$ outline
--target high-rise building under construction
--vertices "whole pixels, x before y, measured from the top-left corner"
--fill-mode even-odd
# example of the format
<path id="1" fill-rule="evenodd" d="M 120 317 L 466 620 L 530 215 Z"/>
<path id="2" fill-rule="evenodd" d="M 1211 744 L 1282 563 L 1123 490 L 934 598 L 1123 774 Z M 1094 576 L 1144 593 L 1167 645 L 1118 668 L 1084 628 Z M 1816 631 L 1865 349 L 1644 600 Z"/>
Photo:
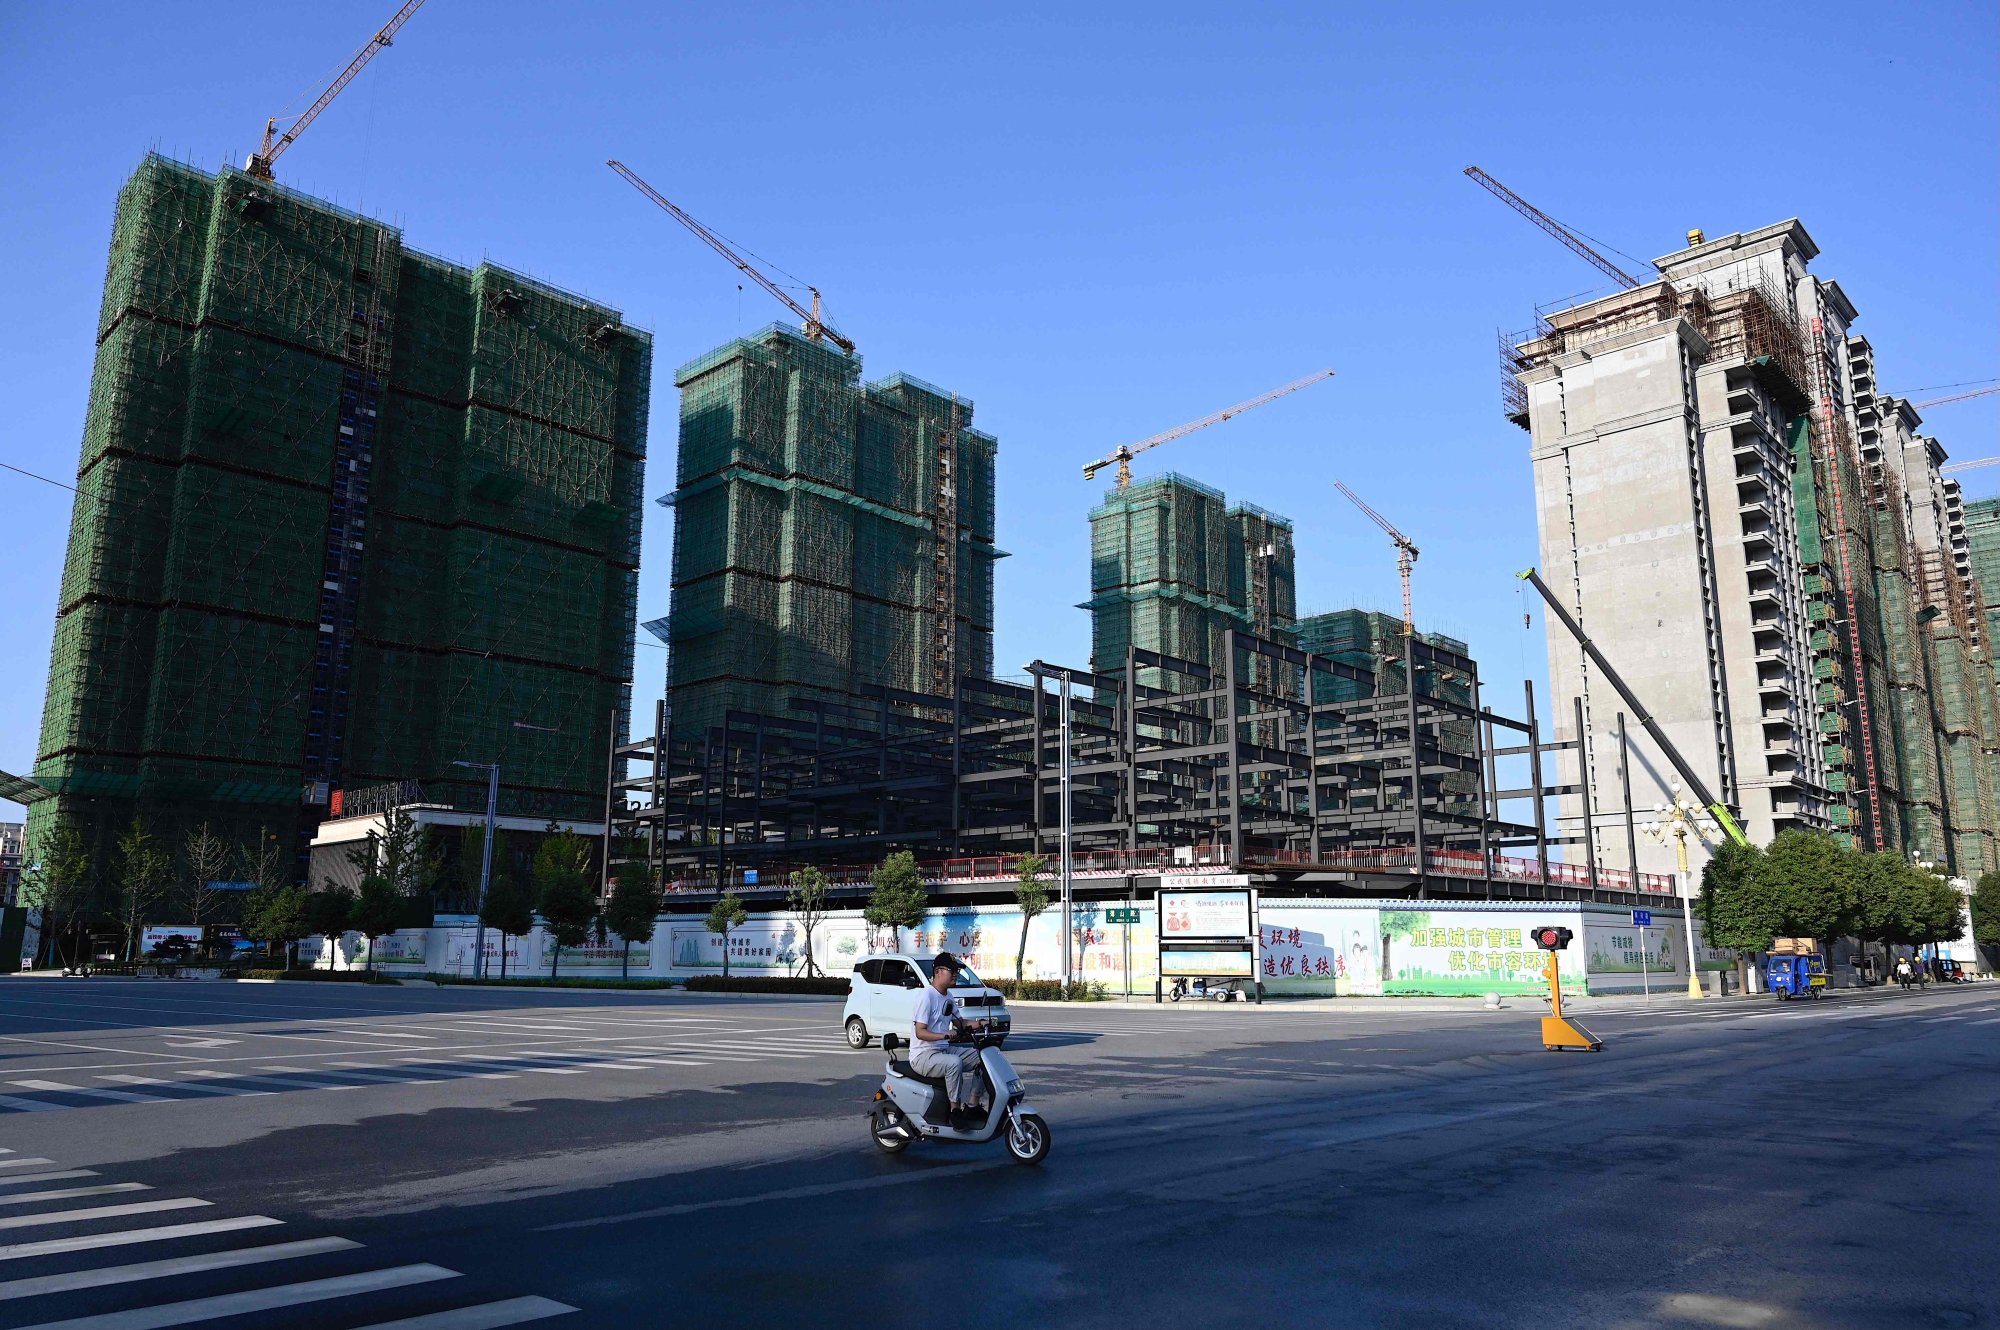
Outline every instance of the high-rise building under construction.
<path id="1" fill-rule="evenodd" d="M 1970 877 L 1997 866 L 1995 784 L 2000 717 L 1985 622 L 1958 487 L 1939 474 L 1944 455 L 1909 404 L 1878 392 L 1872 346 L 1850 330 L 1858 312 L 1839 286 L 1807 271 L 1819 250 L 1795 220 L 1692 244 L 1657 261 L 1657 280 L 1543 316 L 1534 330 L 1504 340 L 1509 417 L 1531 431 L 1544 577 L 1707 783 L 1740 811 L 1754 841 L 1791 827 L 1830 830 L 1866 848 L 1908 852 Z M 1618 789 L 1617 700 L 1560 625 L 1548 627 L 1557 731 L 1569 738 L 1572 698 L 1582 697 L 1595 812 L 1609 823 L 1624 814 L 1603 792 Z M 1673 770 L 1635 726 L 1630 732 L 1633 799 L 1643 810 L 1665 799 Z M 1625 839 L 1604 829 L 1595 840 L 1606 863 L 1623 865 Z M 1671 849 L 1641 850 L 1642 869 L 1671 869 Z M 1566 831 L 1580 833 L 1581 798 L 1565 798 Z M 1565 784 L 1575 783 L 1574 754 L 1564 753 Z"/>
<path id="2" fill-rule="evenodd" d="M 774 324 L 682 366 L 674 378 L 682 394 L 676 489 L 662 501 L 675 509 L 671 604 L 666 626 L 671 727 L 676 735 L 698 738 L 733 710 L 803 720 L 801 705 L 837 709 L 879 688 L 948 696 L 959 677 L 992 675 L 993 613 L 996 439 L 972 428 L 972 401 L 901 373 L 864 385 L 858 357 Z"/>
<path id="3" fill-rule="evenodd" d="M 1165 473 L 1107 492 L 1103 503 L 1091 512 L 1091 598 L 1080 606 L 1092 613 L 1092 670 L 1100 672 L 1124 671 L 1128 646 L 1209 666 L 1219 661 L 1224 631 L 1233 629 L 1291 643 L 1297 623 L 1293 529 L 1289 520 L 1251 504 L 1230 505 L 1222 492 L 1176 473 Z M 1156 682 L 1142 669 L 1141 682 Z"/>
<path id="4" fill-rule="evenodd" d="M 608 741 L 628 708 L 651 345 L 614 310 L 490 264 L 467 268 L 408 250 L 397 229 L 234 170 L 212 175 L 151 155 L 118 198 L 35 781 L 55 795 L 33 805 L 36 822 L 67 814 L 102 836 L 142 814 L 167 836 L 200 820 L 235 840 L 309 829 L 339 788 L 421 780 L 425 799 L 484 807 L 485 777 L 454 762 L 499 762 L 503 811 L 601 819 Z"/>

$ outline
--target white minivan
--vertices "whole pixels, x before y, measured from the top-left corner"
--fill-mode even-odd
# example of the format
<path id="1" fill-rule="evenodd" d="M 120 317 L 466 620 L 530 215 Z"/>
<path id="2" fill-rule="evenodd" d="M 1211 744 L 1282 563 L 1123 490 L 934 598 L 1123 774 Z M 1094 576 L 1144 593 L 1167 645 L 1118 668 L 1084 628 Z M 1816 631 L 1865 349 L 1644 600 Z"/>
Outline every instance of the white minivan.
<path id="1" fill-rule="evenodd" d="M 882 1033 L 898 1033 L 907 1038 L 912 1023 L 914 997 L 928 981 L 933 957 L 876 953 L 855 964 L 843 1013 L 846 1040 L 852 1048 L 862 1049 Z M 988 1019 L 1001 1044 L 1011 1029 L 1011 1017 L 1001 994 L 989 987 L 961 960 L 958 976 L 949 994 L 960 1006 L 964 1020 Z"/>

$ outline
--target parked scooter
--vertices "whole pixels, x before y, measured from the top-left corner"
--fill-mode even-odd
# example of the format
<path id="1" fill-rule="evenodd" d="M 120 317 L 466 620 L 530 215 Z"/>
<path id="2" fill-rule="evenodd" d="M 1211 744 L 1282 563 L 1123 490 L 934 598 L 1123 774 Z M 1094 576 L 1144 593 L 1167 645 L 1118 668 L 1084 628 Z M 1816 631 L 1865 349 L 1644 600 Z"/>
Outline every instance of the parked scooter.
<path id="1" fill-rule="evenodd" d="M 1024 1084 L 998 1046 L 998 1037 L 983 1032 L 966 1040 L 976 1048 L 991 1097 L 985 1121 L 968 1128 L 953 1127 L 944 1079 L 922 1075 L 897 1054 L 907 1042 L 893 1033 L 881 1036 L 888 1065 L 882 1087 L 875 1092 L 868 1111 L 871 1136 L 878 1148 L 888 1154 L 900 1153 L 914 1141 L 924 1139 L 948 1143 L 981 1144 L 1003 1137 L 1009 1154 L 1020 1164 L 1039 1164 L 1050 1148 L 1051 1133 L 1043 1117 L 1026 1102 Z"/>
<path id="2" fill-rule="evenodd" d="M 1169 1001 L 1178 1002 L 1184 997 L 1191 996 L 1197 1000 L 1207 1000 L 1212 999 L 1224 1002 L 1243 999 L 1239 980 L 1231 980 L 1215 983 L 1200 977 L 1194 979 L 1191 987 L 1187 977 L 1176 978 L 1166 994 Z"/>

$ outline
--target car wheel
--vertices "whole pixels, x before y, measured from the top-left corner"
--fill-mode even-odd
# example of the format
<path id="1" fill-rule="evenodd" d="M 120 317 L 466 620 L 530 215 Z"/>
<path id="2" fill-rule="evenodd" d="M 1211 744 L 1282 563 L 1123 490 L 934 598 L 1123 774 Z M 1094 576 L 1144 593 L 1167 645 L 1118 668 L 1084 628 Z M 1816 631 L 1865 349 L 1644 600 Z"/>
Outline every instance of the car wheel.
<path id="1" fill-rule="evenodd" d="M 847 1042 L 851 1048 L 859 1050 L 869 1046 L 870 1036 L 862 1019 L 858 1015 L 849 1018 L 845 1025 L 845 1033 Z"/>

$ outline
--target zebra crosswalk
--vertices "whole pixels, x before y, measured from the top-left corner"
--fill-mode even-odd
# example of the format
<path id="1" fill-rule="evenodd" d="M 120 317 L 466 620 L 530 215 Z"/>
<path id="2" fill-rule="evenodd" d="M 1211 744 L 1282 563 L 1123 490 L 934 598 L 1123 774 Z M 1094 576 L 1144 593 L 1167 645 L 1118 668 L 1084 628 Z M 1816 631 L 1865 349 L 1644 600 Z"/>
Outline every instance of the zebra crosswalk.
<path id="1" fill-rule="evenodd" d="M 63 1169 L 52 1160 L 11 1158 L 12 1151 L 0 1149 L 0 1177 L 0 1206 L 36 1206 L 32 1213 L 7 1216 L 0 1228 L 54 1231 L 61 1235 L 16 1241 L 0 1236 L 0 1322 L 30 1330 L 150 1330 L 155 1327 L 197 1326 L 255 1314 L 258 1326 L 276 1328 L 316 1323 L 333 1303 L 341 1324 L 361 1330 L 498 1330 L 576 1313 L 577 1307 L 535 1294 L 488 1298 L 460 1283 L 462 1272 L 430 1262 L 378 1261 L 361 1242 L 337 1234 L 286 1238 L 273 1232 L 286 1222 L 263 1214 L 157 1222 L 151 1217 L 210 1207 L 203 1197 L 175 1197 L 110 1206 L 90 1204 L 98 1196 L 151 1190 L 141 1182 L 109 1182 L 47 1190 L 39 1184 L 52 1178 L 98 1177 L 93 1169 Z M 143 1220 L 104 1230 L 103 1220 Z"/>
<path id="2" fill-rule="evenodd" d="M 422 1052 L 394 1047 L 350 1049 L 338 1056 L 293 1057 L 291 1061 L 148 1067 L 149 1075 L 126 1071 L 66 1072 L 53 1076 L 0 1079 L 0 1114 L 38 1112 L 113 1105 L 139 1105 L 312 1091 L 353 1091 L 396 1086 L 418 1086 L 464 1080 L 507 1080 L 541 1076 L 578 1076 L 607 1072 L 653 1072 L 662 1069 L 742 1069 L 757 1064 L 788 1066 L 859 1056 L 833 1030 L 797 1029 L 761 1034 L 665 1034 L 561 1048 L 503 1045 Z"/>

